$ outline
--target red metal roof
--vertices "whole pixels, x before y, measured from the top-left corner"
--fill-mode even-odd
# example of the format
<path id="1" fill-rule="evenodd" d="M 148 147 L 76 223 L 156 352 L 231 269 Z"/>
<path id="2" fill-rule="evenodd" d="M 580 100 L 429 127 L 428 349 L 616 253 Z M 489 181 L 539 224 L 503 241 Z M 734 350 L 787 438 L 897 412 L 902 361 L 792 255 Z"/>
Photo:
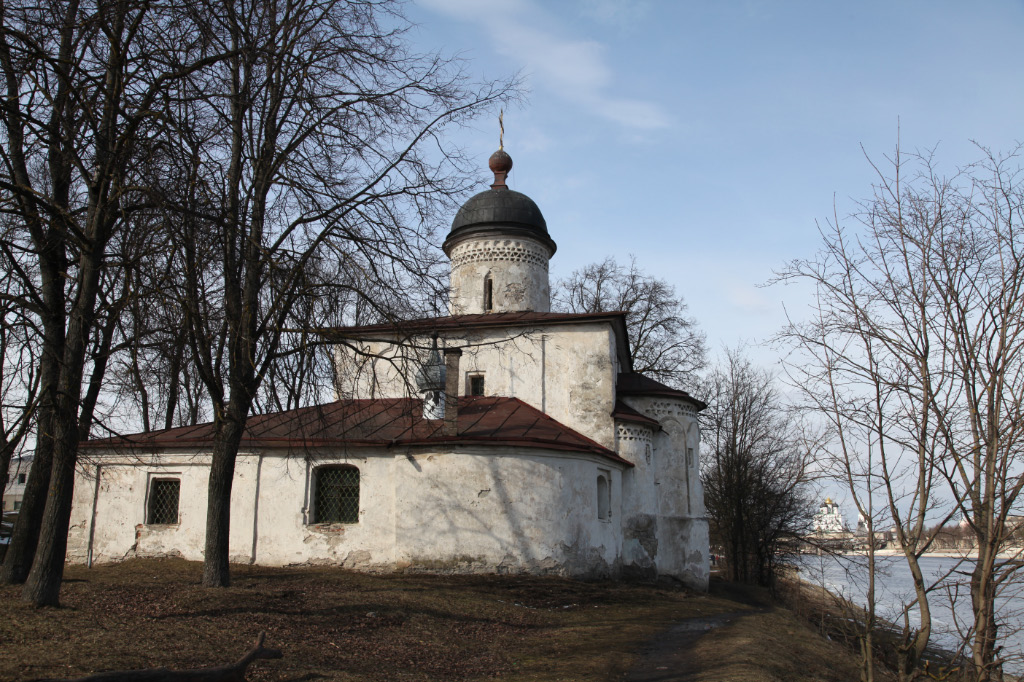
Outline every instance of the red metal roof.
<path id="1" fill-rule="evenodd" d="M 442 430 L 442 420 L 427 420 L 422 417 L 422 401 L 414 398 L 345 400 L 283 412 L 248 417 L 241 448 L 290 448 L 340 446 L 400 446 L 454 444 L 473 444 L 511 446 L 592 453 L 632 467 L 628 460 L 516 398 L 481 396 L 459 397 L 458 436 L 444 436 Z M 199 425 L 82 442 L 84 448 L 135 448 L 147 450 L 180 447 L 208 447 L 213 439 L 214 423 L 204 423 Z"/>

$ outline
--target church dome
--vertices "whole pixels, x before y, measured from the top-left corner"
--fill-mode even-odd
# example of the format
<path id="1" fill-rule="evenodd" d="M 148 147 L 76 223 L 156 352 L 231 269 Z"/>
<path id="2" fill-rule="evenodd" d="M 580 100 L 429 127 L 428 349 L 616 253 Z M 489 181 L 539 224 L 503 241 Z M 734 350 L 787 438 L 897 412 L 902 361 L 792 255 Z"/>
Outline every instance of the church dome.
<path id="1" fill-rule="evenodd" d="M 536 203 L 526 195 L 508 188 L 504 181 L 512 165 L 511 158 L 502 149 L 491 156 L 489 164 L 495 175 L 495 182 L 490 189 L 479 193 L 468 200 L 458 211 L 453 221 L 451 230 L 442 247 L 448 256 L 455 243 L 470 235 L 505 237 L 531 237 L 548 246 L 553 254 L 556 248 L 555 244 L 548 234 L 546 222 Z"/>
<path id="2" fill-rule="evenodd" d="M 546 222 L 540 210 L 534 201 L 524 194 L 508 189 L 490 189 L 476 195 L 467 201 L 459 210 L 452 224 L 452 233 L 476 226 L 501 224 L 518 226 L 536 231 L 547 237 Z"/>

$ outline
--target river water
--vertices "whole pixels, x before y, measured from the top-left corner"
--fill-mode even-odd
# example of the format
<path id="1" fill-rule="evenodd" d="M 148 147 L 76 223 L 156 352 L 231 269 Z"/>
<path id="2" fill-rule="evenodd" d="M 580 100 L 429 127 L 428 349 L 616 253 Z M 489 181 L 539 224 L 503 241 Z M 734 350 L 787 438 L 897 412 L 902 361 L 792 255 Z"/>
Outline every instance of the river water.
<path id="1" fill-rule="evenodd" d="M 920 562 L 925 579 L 941 586 L 929 599 L 933 623 L 932 641 L 940 647 L 953 650 L 961 639 L 959 633 L 972 623 L 968 582 L 972 564 L 971 560 L 941 557 L 923 557 Z M 866 605 L 866 556 L 850 555 L 836 557 L 804 555 L 800 559 L 801 576 L 805 581 L 820 585 L 861 605 Z M 1016 583 L 1004 589 L 997 599 L 997 619 L 1000 624 L 1000 635 L 1007 671 L 1024 675 L 1024 575 L 1019 575 Z M 903 557 L 876 556 L 876 611 L 879 616 L 893 622 L 902 623 L 902 605 L 912 603 L 914 593 L 911 575 Z M 914 607 L 910 612 L 911 625 L 919 625 L 919 611 Z"/>

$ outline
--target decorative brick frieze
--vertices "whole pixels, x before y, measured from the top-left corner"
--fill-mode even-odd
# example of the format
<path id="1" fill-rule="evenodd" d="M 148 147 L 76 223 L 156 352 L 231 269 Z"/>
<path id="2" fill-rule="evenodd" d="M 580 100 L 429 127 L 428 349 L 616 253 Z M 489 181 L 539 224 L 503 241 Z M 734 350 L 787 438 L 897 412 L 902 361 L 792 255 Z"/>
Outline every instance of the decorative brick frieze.
<path id="1" fill-rule="evenodd" d="M 677 417 L 697 418 L 697 413 L 693 407 L 673 401 L 661 401 L 653 400 L 648 402 L 644 411 L 655 418 L 668 416 Z"/>
<path id="2" fill-rule="evenodd" d="M 540 266 L 547 270 L 549 258 L 547 251 L 542 247 L 523 240 L 505 239 L 503 240 L 491 240 L 469 241 L 460 244 L 453 249 L 451 255 L 451 265 L 453 270 L 468 264 L 496 262 L 523 262 Z"/>
<path id="3" fill-rule="evenodd" d="M 627 425 L 621 423 L 617 425 L 617 435 L 620 442 L 628 442 L 635 441 L 647 444 L 652 443 L 652 433 L 650 427 Z"/>

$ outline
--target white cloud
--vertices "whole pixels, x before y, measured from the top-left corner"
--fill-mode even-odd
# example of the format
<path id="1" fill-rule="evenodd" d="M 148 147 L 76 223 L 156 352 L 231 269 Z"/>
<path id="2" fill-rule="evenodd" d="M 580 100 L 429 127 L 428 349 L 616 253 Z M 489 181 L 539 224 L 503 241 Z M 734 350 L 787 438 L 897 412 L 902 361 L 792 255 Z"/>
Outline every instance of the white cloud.
<path id="1" fill-rule="evenodd" d="M 480 0 L 422 0 L 422 6 L 463 21 L 475 24 L 484 30 L 497 53 L 519 63 L 539 88 L 631 130 L 649 130 L 667 128 L 671 123 L 671 116 L 660 104 L 646 100 L 615 96 L 611 91 L 616 76 L 608 64 L 605 45 L 597 41 L 572 38 L 540 26 L 554 26 L 555 22 L 539 7 L 529 0 L 504 0 L 500 2 L 484 2 Z"/>
<path id="2" fill-rule="evenodd" d="M 635 26 L 646 16 L 650 8 L 650 3 L 645 0 L 580 0 L 581 13 L 585 16 L 604 24 L 621 28 Z"/>

